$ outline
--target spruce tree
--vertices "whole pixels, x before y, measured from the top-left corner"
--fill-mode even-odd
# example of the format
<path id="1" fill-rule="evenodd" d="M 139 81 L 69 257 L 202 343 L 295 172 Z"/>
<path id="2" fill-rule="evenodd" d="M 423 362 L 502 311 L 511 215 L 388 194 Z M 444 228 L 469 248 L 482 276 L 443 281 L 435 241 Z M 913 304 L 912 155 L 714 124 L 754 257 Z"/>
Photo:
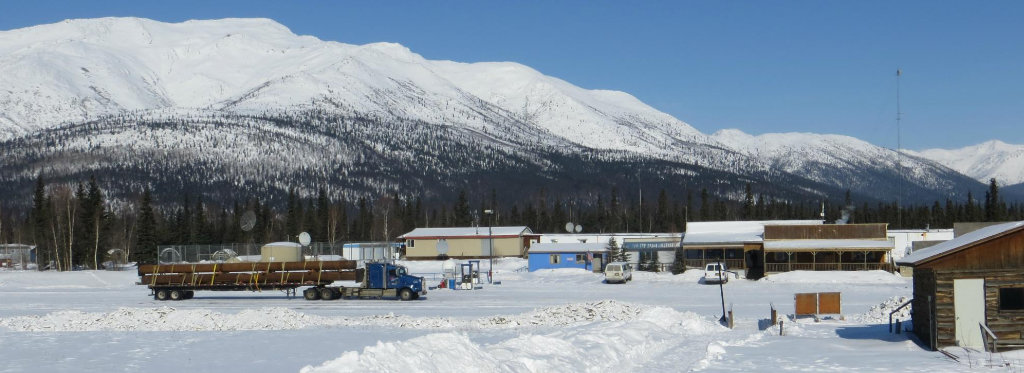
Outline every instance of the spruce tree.
<path id="1" fill-rule="evenodd" d="M 621 252 L 615 239 L 613 238 L 609 241 L 608 248 L 608 261 L 620 261 L 621 256 Z"/>
<path id="2" fill-rule="evenodd" d="M 136 249 L 131 253 L 135 261 L 140 264 L 157 264 L 157 254 L 156 223 L 155 214 L 152 205 L 152 198 L 148 185 L 144 190 L 140 206 L 140 212 L 137 227 Z"/>
<path id="3" fill-rule="evenodd" d="M 669 208 L 670 203 L 665 189 L 660 189 L 657 205 L 656 220 L 654 223 L 654 230 L 658 232 L 667 232 L 671 221 L 671 214 Z"/>
<path id="4" fill-rule="evenodd" d="M 462 227 L 469 227 L 473 223 L 468 200 L 465 190 L 460 190 L 456 203 L 453 208 L 453 212 L 455 220 L 454 222 L 455 226 Z"/>
<path id="5" fill-rule="evenodd" d="M 999 188 L 995 178 L 991 178 L 988 191 L 986 192 L 985 201 L 985 220 L 991 222 L 995 222 L 1004 220 L 1005 206 L 999 195 Z"/>
<path id="6" fill-rule="evenodd" d="M 45 189 L 45 185 L 41 173 L 38 174 L 33 196 L 33 204 L 31 221 L 33 225 L 32 235 L 34 243 L 36 247 L 38 270 L 44 270 L 48 268 L 51 257 L 46 232 L 46 228 L 51 218 L 48 213 L 49 212 Z"/>
<path id="7" fill-rule="evenodd" d="M 755 219 L 755 202 L 750 183 L 746 183 L 745 190 L 745 195 L 744 202 L 742 210 L 742 218 L 747 220 L 751 220 Z"/>
<path id="8" fill-rule="evenodd" d="M 652 251 L 651 254 L 651 258 L 649 264 L 649 271 L 654 272 L 661 272 L 661 264 L 659 260 L 659 252 L 657 251 Z"/>
<path id="9" fill-rule="evenodd" d="M 686 270 L 684 250 L 681 248 L 676 248 L 675 253 L 674 260 L 671 268 L 671 272 L 675 275 L 681 274 Z"/>
<path id="10" fill-rule="evenodd" d="M 701 204 L 700 209 L 700 221 L 711 221 L 712 211 L 711 202 L 709 196 L 709 194 L 706 188 L 702 188 L 700 195 L 700 200 Z"/>

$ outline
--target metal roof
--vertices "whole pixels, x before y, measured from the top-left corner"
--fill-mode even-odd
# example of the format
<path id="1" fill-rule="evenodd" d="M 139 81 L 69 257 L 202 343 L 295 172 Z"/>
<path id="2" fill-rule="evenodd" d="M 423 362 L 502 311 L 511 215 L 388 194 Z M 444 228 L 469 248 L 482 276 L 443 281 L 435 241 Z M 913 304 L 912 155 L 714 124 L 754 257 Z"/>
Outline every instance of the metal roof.
<path id="1" fill-rule="evenodd" d="M 1024 225 L 1024 221 L 1019 221 L 995 225 L 982 228 L 945 242 L 930 247 L 916 251 L 898 260 L 895 264 L 914 266 L 951 253 L 1010 231 L 1021 229 Z"/>
<path id="2" fill-rule="evenodd" d="M 608 252 L 608 245 L 604 243 L 533 243 L 528 251 L 530 253 L 573 253 L 596 252 Z"/>
<path id="3" fill-rule="evenodd" d="M 412 231 L 402 235 L 398 238 L 409 239 L 413 239 L 457 237 L 488 237 L 489 235 L 498 236 L 518 236 L 532 234 L 534 233 L 526 226 L 511 226 L 491 227 L 489 232 L 488 226 L 482 227 L 458 227 L 436 228 L 417 228 Z"/>

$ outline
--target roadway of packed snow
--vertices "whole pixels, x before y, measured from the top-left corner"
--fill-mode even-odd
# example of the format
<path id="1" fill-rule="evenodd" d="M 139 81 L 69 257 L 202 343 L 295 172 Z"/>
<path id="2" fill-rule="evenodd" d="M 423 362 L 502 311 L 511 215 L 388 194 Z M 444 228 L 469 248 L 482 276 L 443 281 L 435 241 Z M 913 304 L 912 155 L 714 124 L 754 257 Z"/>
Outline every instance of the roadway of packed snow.
<path id="1" fill-rule="evenodd" d="M 496 266 L 496 284 L 481 284 L 473 291 L 433 290 L 418 301 L 374 300 L 307 301 L 277 292 L 198 292 L 194 299 L 177 302 L 155 302 L 144 286 L 136 286 L 134 272 L 0 272 L 0 372 L 42 371 L 153 372 L 207 371 L 326 372 L 395 371 L 433 372 L 470 370 L 483 372 L 876 370 L 891 371 L 1019 371 L 1024 365 L 1024 356 L 1014 353 L 989 355 L 953 349 L 961 363 L 923 348 L 910 334 L 888 334 L 889 313 L 910 299 L 911 280 L 883 272 L 795 272 L 771 276 L 756 282 L 735 278 L 722 286 L 726 307 L 735 313 L 735 329 L 721 326 L 722 305 L 718 286 L 702 284 L 700 270 L 680 274 L 635 272 L 633 281 L 625 284 L 603 284 L 601 275 L 570 269 L 524 272 L 522 260 L 500 260 Z M 844 315 L 791 319 L 794 292 L 842 292 Z M 412 262 L 409 271 L 424 276 L 431 287 L 440 282 L 438 262 Z M 783 315 L 782 329 L 767 322 L 771 304 Z M 909 306 L 893 315 L 909 326 Z"/>

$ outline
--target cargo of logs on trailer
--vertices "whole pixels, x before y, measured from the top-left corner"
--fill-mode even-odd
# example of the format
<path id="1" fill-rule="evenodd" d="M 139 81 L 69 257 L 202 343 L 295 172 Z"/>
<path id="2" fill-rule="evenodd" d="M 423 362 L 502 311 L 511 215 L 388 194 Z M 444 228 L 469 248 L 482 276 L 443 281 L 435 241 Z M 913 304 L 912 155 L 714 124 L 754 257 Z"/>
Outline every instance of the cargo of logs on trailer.
<path id="1" fill-rule="evenodd" d="M 296 288 L 307 287 L 303 292 L 303 297 L 308 300 L 332 300 L 342 298 L 373 298 L 396 297 L 402 300 L 412 300 L 426 294 L 423 278 L 409 275 L 405 267 L 382 262 L 367 262 L 364 268 L 356 268 L 356 261 L 340 260 L 334 261 L 278 262 L 140 265 L 138 269 L 140 280 L 139 285 L 147 285 L 155 300 L 181 300 L 193 298 L 195 292 L 200 290 L 219 291 L 241 291 L 284 290 L 289 296 L 296 295 Z M 329 286 L 336 281 L 359 281 L 359 287 Z"/>

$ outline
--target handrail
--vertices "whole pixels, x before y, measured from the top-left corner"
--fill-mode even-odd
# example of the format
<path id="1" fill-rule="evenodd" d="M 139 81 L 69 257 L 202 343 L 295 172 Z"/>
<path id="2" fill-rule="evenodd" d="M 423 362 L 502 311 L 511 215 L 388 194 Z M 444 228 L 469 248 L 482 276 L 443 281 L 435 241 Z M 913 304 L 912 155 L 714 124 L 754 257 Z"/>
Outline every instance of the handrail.
<path id="1" fill-rule="evenodd" d="M 988 334 L 986 339 L 991 338 L 992 343 L 991 344 L 992 348 L 992 352 L 997 352 L 997 344 L 998 338 L 983 322 L 979 322 L 979 325 L 983 334 Z"/>
<path id="2" fill-rule="evenodd" d="M 893 320 L 893 315 L 900 310 L 913 302 L 912 298 L 889 313 L 889 332 L 892 333 L 893 329 L 892 325 L 893 323 L 892 318 Z"/>

